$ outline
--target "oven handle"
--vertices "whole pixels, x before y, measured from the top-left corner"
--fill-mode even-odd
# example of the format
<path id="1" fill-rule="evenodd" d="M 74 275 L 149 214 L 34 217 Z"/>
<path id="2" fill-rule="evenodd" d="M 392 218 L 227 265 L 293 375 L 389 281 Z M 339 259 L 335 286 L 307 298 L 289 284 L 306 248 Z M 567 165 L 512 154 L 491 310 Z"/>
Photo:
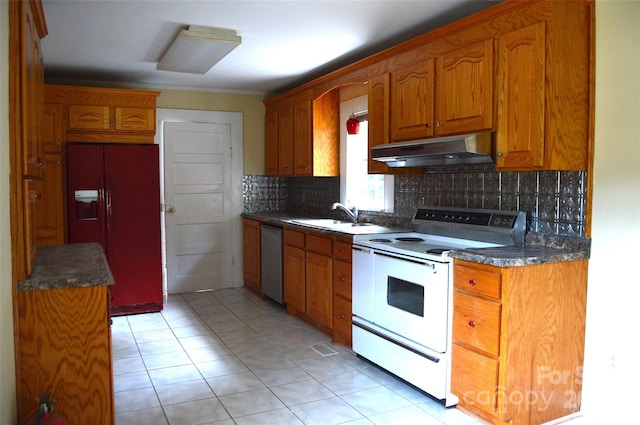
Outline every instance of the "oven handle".
<path id="1" fill-rule="evenodd" d="M 417 350 L 414 348 L 404 344 L 393 339 L 388 336 L 381 333 L 376 330 L 361 323 L 356 321 L 352 321 L 352 325 L 360 328 L 376 336 L 394 344 L 404 349 L 408 350 L 429 360 L 435 363 L 439 363 L 440 358 L 430 355 L 429 355 Z"/>
<path id="2" fill-rule="evenodd" d="M 400 259 L 398 260 L 406 261 L 429 267 L 435 271 L 435 264 L 428 262 L 401 256 L 397 256 L 377 251 L 374 251 L 374 254 L 395 259 Z"/>

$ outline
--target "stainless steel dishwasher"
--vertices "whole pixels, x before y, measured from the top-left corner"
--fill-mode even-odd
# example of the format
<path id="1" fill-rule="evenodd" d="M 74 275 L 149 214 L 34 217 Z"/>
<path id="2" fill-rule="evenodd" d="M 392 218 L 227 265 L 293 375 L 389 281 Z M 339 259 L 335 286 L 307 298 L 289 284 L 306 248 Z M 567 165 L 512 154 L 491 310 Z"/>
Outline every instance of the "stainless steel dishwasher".
<path id="1" fill-rule="evenodd" d="M 282 271 L 283 267 L 282 256 L 282 229 L 280 228 L 267 225 L 261 225 L 261 290 L 263 294 L 281 304 L 283 303 L 283 275 Z"/>

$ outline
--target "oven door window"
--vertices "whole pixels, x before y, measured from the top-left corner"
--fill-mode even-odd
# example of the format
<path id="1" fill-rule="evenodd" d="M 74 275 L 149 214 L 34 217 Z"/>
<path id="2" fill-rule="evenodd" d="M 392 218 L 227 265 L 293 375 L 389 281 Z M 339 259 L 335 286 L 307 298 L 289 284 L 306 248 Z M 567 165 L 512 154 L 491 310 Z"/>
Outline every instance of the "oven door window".
<path id="1" fill-rule="evenodd" d="M 387 304 L 417 316 L 424 317 L 424 287 L 389 275 L 387 285 Z"/>

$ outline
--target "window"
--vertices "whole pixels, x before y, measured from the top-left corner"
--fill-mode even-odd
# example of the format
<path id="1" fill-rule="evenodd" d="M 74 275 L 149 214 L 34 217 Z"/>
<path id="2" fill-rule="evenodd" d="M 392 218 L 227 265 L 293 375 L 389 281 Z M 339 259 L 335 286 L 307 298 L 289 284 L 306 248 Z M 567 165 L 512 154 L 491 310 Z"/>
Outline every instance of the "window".
<path id="1" fill-rule="evenodd" d="M 341 122 L 340 126 L 341 136 L 341 175 L 341 202 L 349 206 L 355 206 L 360 210 L 393 212 L 394 186 L 393 176 L 373 174 L 368 174 L 368 123 L 366 119 L 367 97 L 366 95 L 341 103 Z M 360 121 L 359 133 L 355 135 L 348 135 L 346 129 L 346 121 L 352 114 L 356 114 Z"/>

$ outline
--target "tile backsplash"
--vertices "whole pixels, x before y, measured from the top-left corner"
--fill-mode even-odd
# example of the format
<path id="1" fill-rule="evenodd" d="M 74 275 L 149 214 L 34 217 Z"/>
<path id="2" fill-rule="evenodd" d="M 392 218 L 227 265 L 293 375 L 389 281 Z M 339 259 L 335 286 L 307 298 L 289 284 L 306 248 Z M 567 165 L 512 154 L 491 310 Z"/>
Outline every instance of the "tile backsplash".
<path id="1" fill-rule="evenodd" d="M 526 211 L 528 231 L 569 236 L 585 236 L 586 204 L 586 173 L 581 171 L 500 172 L 499 171 L 449 171 L 428 172 L 422 175 L 400 175 L 395 177 L 395 208 L 393 214 L 361 211 L 361 215 L 365 220 L 393 225 L 408 226 L 417 206 L 422 204 L 426 205 Z M 244 176 L 244 208 L 245 212 L 268 211 L 297 211 L 327 215 L 334 214 L 328 207 L 340 199 L 339 177 L 284 177 Z"/>

